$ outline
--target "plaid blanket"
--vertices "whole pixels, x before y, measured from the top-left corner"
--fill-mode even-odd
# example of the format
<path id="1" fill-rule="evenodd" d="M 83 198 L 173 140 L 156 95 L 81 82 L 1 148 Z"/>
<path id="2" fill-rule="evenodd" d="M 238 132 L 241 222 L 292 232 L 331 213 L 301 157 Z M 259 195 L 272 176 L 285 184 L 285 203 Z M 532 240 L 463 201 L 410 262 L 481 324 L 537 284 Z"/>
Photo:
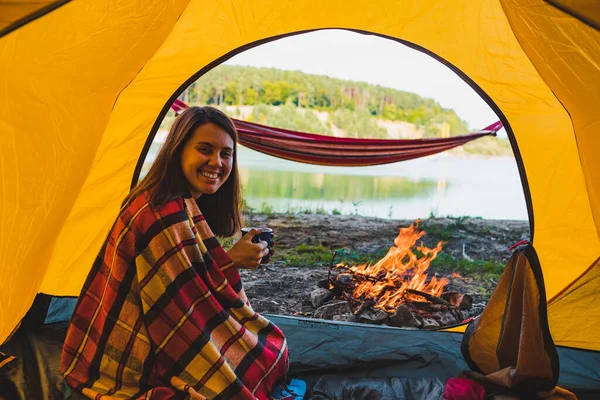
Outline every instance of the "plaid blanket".
<path id="1" fill-rule="evenodd" d="M 68 384 L 91 399 L 126 398 L 161 399 L 180 398 L 203 399 L 267 399 L 270 391 L 286 374 L 288 366 L 287 344 L 281 330 L 253 311 L 245 295 L 238 271 L 209 228 L 192 197 L 175 199 L 160 207 L 149 205 L 147 193 L 133 201 L 121 212 L 92 268 L 80 295 L 63 348 L 61 368 Z"/>

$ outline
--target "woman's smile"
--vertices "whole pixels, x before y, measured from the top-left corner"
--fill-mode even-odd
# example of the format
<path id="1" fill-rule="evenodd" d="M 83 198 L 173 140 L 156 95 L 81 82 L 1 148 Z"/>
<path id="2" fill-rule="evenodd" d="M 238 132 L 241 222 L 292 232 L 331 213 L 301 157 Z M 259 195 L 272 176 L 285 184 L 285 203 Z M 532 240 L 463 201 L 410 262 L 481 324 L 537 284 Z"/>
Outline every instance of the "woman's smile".
<path id="1" fill-rule="evenodd" d="M 233 168 L 233 151 L 234 145 L 232 137 L 218 126 L 212 123 L 207 123 L 198 127 L 188 141 L 184 144 L 181 155 L 181 169 L 188 183 L 189 189 L 193 197 L 196 198 L 203 194 L 212 194 L 216 192 L 228 178 Z"/>
<path id="2" fill-rule="evenodd" d="M 212 180 L 216 180 L 219 176 L 219 175 L 220 174 L 211 172 L 200 170 L 200 174 L 205 177 Z"/>

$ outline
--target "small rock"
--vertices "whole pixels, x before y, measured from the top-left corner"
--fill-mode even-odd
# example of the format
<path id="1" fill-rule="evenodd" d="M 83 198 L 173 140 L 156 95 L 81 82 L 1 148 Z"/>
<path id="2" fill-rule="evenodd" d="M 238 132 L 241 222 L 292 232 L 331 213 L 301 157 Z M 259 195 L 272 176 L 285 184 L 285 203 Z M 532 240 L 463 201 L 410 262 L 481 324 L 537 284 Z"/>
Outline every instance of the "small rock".
<path id="1" fill-rule="evenodd" d="M 319 288 L 312 291 L 310 296 L 311 298 L 311 302 L 314 308 L 318 308 L 320 307 L 326 302 L 332 298 L 333 298 L 333 294 L 328 290 L 323 288 Z"/>
<path id="2" fill-rule="evenodd" d="M 328 278 L 324 278 L 317 281 L 317 286 L 324 289 L 329 289 L 329 280 Z"/>
<path id="3" fill-rule="evenodd" d="M 334 315 L 332 319 L 335 321 L 350 322 L 354 322 L 356 321 L 356 317 L 351 313 L 346 314 Z"/>
<path id="4" fill-rule="evenodd" d="M 304 294 L 303 296 L 302 294 L 302 298 L 301 302 L 302 306 L 309 307 L 313 306 L 312 305 L 312 302 L 309 295 L 308 294 Z"/>
<path id="5" fill-rule="evenodd" d="M 324 319 L 332 319 L 334 315 L 347 314 L 352 312 L 350 305 L 347 301 L 338 301 L 328 304 L 326 304 L 320 307 L 315 311 L 314 316 L 315 318 Z"/>
<path id="6" fill-rule="evenodd" d="M 434 329 L 439 328 L 440 324 L 435 320 L 431 318 L 423 318 L 423 324 L 422 328 L 425 329 Z"/>
<path id="7" fill-rule="evenodd" d="M 395 313 L 390 318 L 390 325 L 398 327 L 416 327 L 420 326 L 420 322 L 416 319 L 410 310 L 407 305 L 403 304 L 398 306 Z"/>
<path id="8" fill-rule="evenodd" d="M 381 310 L 364 310 L 359 314 L 357 318 L 358 322 L 372 324 L 380 324 L 386 321 L 390 317 L 385 311 Z"/>
<path id="9" fill-rule="evenodd" d="M 348 273 L 339 273 L 336 278 L 338 283 L 342 284 L 343 285 L 351 285 L 353 281 L 353 275 Z"/>
<path id="10" fill-rule="evenodd" d="M 449 312 L 436 312 L 432 314 L 433 319 L 434 319 L 438 322 L 440 326 L 444 326 L 453 325 L 462 322 L 463 318 L 459 319 L 453 314 Z"/>
<path id="11" fill-rule="evenodd" d="M 473 299 L 470 295 L 466 294 L 465 294 L 460 304 L 459 303 L 459 308 L 465 310 L 471 309 L 473 304 Z"/>

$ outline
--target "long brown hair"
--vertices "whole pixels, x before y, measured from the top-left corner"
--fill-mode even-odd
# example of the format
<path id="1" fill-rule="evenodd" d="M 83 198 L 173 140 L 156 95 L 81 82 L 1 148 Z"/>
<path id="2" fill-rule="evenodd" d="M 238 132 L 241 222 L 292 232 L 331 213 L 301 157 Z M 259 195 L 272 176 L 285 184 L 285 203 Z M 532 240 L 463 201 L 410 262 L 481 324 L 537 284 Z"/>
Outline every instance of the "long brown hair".
<path id="1" fill-rule="evenodd" d="M 242 220 L 240 212 L 241 199 L 239 174 L 237 166 L 237 149 L 238 135 L 233 123 L 224 113 L 217 109 L 209 106 L 201 107 L 194 106 L 186 109 L 175 120 L 164 143 L 146 176 L 134 187 L 125 200 L 125 204 L 147 190 L 150 195 L 150 202 L 154 205 L 161 205 L 173 199 L 189 193 L 188 183 L 181 169 L 181 155 L 183 147 L 199 126 L 209 123 L 213 123 L 228 133 L 234 142 L 232 170 L 229 177 L 214 194 L 202 194 L 197 201 L 200 209 L 214 234 L 220 236 L 232 236 L 240 229 Z"/>

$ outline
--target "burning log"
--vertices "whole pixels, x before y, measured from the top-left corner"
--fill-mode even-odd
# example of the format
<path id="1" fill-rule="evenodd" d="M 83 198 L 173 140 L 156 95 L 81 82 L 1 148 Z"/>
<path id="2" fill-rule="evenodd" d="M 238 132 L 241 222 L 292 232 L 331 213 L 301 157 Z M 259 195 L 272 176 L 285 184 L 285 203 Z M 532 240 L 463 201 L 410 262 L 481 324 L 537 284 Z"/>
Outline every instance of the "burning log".
<path id="1" fill-rule="evenodd" d="M 407 293 L 419 296 L 424 298 L 432 303 L 447 306 L 451 306 L 451 303 L 450 303 L 442 298 L 437 296 L 431 295 L 427 293 L 412 289 L 406 289 L 406 293 Z"/>
<path id="2" fill-rule="evenodd" d="M 345 305 L 338 304 L 343 310 L 343 314 L 365 323 L 385 323 L 393 326 L 410 327 L 418 327 L 426 329 L 463 322 L 465 316 L 461 309 L 469 308 L 472 302 L 471 297 L 455 292 L 443 292 L 444 287 L 450 282 L 444 278 L 440 279 L 428 276 L 428 267 L 442 249 L 442 241 L 434 249 L 416 245 L 417 240 L 423 236 L 426 232 L 417 230 L 414 224 L 409 227 L 401 229 L 392 246 L 384 257 L 376 263 L 353 266 L 342 264 L 334 265 L 337 252 L 332 257 L 326 282 L 320 282 L 319 287 L 326 286 L 334 295 L 336 299 L 344 301 Z M 332 309 L 331 304 L 326 304 L 318 309 L 314 316 L 321 317 Z M 324 293 L 315 292 L 313 301 L 318 304 L 327 298 Z"/>
<path id="3" fill-rule="evenodd" d="M 436 304 L 428 302 L 423 302 L 411 301 L 407 303 L 410 308 L 420 310 L 436 312 L 439 311 L 446 311 L 452 309 L 458 309 L 458 307 L 450 306 L 452 305 Z"/>
<path id="4" fill-rule="evenodd" d="M 397 306 L 404 302 L 407 294 L 406 290 L 411 289 L 419 292 L 438 297 L 442 292 L 444 286 L 449 282 L 445 279 L 429 278 L 426 272 L 430 264 L 442 248 L 442 241 L 434 248 L 428 248 L 424 246 L 416 246 L 416 241 L 424 235 L 425 231 L 417 231 L 414 224 L 407 228 L 401 228 L 399 234 L 394 241 L 395 246 L 392 246 L 386 255 L 374 265 L 366 264 L 351 267 L 341 264 L 333 266 L 334 256 L 331 263 L 328 278 L 330 282 L 330 287 L 336 294 L 350 300 L 344 295 L 350 293 L 353 298 L 362 301 L 370 298 L 376 302 L 374 308 L 393 313 Z M 417 252 L 413 252 L 412 246 L 416 247 Z"/>
<path id="5" fill-rule="evenodd" d="M 361 303 L 354 313 L 355 315 L 359 315 L 361 313 L 365 310 L 370 309 L 375 305 L 375 301 L 371 300 L 372 299 L 367 299 L 367 300 Z"/>
<path id="6" fill-rule="evenodd" d="M 449 292 L 444 292 L 441 297 L 447 301 L 454 306 L 456 306 L 462 309 L 471 309 L 473 301 L 472 297 L 467 294 L 463 294 L 455 291 L 451 291 Z"/>

